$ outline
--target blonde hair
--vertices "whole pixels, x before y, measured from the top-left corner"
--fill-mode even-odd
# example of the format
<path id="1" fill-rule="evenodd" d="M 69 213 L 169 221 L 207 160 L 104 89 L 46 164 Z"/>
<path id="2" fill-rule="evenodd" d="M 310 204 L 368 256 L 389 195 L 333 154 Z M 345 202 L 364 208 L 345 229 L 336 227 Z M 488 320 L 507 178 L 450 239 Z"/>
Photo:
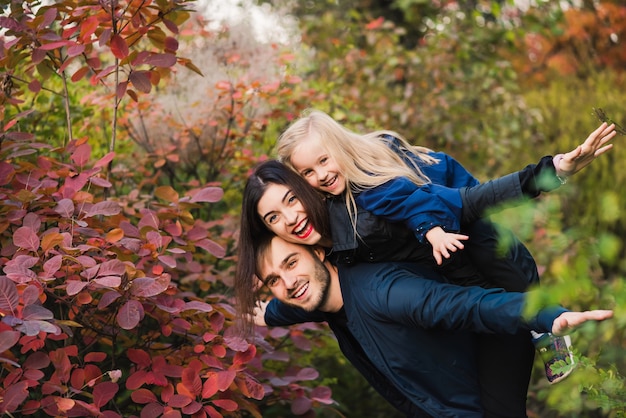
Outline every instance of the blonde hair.
<path id="1" fill-rule="evenodd" d="M 382 130 L 364 134 L 358 134 L 346 128 L 322 111 L 310 109 L 303 113 L 301 117 L 289 126 L 280 136 L 277 143 L 277 152 L 279 160 L 296 171 L 291 161 L 291 156 L 298 145 L 314 135 L 318 135 L 321 145 L 337 164 L 347 183 L 345 194 L 346 205 L 353 221 L 353 227 L 356 223 L 356 205 L 353 193 L 372 188 L 398 177 L 405 177 L 420 186 L 430 182 L 427 176 L 422 172 L 418 163 L 407 154 L 413 153 L 421 163 L 428 165 L 436 163 L 438 160 L 427 153 L 431 152 L 428 148 L 410 145 L 406 139 L 394 131 Z M 398 146 L 390 144 L 393 139 L 398 139 Z M 394 138 L 384 138 L 389 135 Z"/>

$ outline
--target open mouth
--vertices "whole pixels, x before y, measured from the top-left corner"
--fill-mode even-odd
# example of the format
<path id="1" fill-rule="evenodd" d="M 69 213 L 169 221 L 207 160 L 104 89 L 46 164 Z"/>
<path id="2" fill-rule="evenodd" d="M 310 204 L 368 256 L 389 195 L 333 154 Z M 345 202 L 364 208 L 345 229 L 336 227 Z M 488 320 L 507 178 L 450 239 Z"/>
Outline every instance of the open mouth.
<path id="1" fill-rule="evenodd" d="M 337 178 L 339 176 L 335 175 L 327 181 L 323 183 L 322 182 L 322 187 L 324 187 L 330 189 L 334 188 L 335 184 L 336 186 Z"/>
<path id="2" fill-rule="evenodd" d="M 305 294 L 309 287 L 309 283 L 305 283 L 304 285 L 300 287 L 297 291 L 293 293 L 291 297 L 295 299 L 297 299 L 301 297 Z"/>
<path id="3" fill-rule="evenodd" d="M 308 219 L 304 219 L 304 220 L 300 222 L 292 232 L 296 236 L 301 239 L 305 239 L 308 238 L 311 234 L 313 230 L 313 228 L 308 221 Z"/>

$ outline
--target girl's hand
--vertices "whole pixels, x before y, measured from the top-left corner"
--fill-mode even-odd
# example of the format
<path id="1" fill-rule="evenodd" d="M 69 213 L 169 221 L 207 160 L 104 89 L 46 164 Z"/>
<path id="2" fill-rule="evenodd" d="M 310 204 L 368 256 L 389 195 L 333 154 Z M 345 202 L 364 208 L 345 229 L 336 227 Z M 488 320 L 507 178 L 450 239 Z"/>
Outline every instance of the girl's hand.
<path id="1" fill-rule="evenodd" d="M 445 232 L 441 227 L 435 227 L 428 231 L 425 235 L 426 238 L 433 248 L 433 255 L 438 265 L 442 264 L 444 258 L 450 258 L 450 252 L 455 252 L 464 248 L 464 245 L 461 241 L 469 239 L 467 235 L 458 234 Z"/>

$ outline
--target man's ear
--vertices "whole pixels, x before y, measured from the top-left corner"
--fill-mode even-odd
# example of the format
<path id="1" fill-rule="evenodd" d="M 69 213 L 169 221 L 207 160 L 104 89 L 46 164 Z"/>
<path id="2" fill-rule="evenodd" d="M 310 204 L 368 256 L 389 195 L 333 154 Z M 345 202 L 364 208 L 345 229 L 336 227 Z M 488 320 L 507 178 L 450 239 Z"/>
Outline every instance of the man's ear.
<path id="1" fill-rule="evenodd" d="M 325 262 L 326 254 L 326 253 L 323 247 L 319 246 L 314 246 L 313 249 L 313 251 L 320 261 Z"/>

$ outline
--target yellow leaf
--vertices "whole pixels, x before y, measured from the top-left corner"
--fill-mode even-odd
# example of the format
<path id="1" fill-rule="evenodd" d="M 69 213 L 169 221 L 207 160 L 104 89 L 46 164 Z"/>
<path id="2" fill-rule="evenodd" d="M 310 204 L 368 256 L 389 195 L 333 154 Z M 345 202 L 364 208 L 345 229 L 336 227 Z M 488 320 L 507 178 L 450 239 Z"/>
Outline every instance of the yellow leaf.
<path id="1" fill-rule="evenodd" d="M 122 238 L 124 237 L 124 231 L 120 228 L 114 228 L 106 234 L 106 241 L 110 243 L 114 243 L 118 241 Z"/>
<path id="2" fill-rule="evenodd" d="M 159 186 L 155 191 L 155 196 L 156 196 L 168 202 L 177 202 L 179 197 L 178 193 L 170 186 Z"/>
<path id="3" fill-rule="evenodd" d="M 72 327 L 83 327 L 82 325 L 74 321 L 70 320 L 58 320 L 54 322 L 57 324 Z"/>
<path id="4" fill-rule="evenodd" d="M 41 242 L 41 247 L 45 253 L 46 252 L 47 252 L 56 246 L 62 243 L 63 241 L 63 236 L 59 233 L 50 233 L 43 236 Z"/>

